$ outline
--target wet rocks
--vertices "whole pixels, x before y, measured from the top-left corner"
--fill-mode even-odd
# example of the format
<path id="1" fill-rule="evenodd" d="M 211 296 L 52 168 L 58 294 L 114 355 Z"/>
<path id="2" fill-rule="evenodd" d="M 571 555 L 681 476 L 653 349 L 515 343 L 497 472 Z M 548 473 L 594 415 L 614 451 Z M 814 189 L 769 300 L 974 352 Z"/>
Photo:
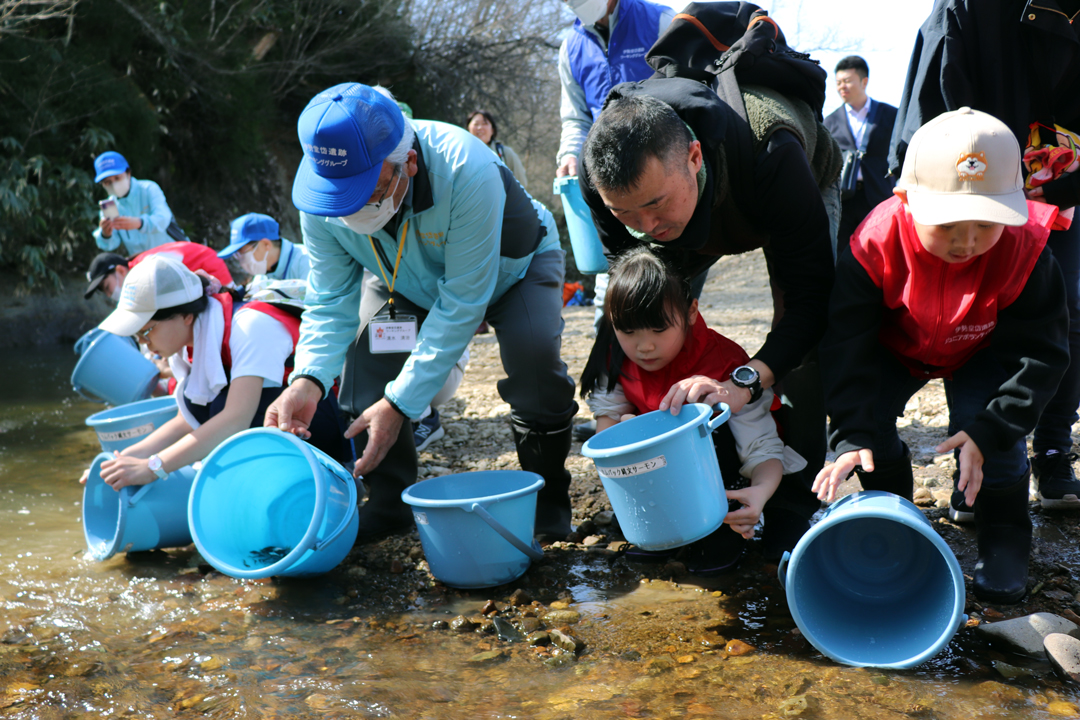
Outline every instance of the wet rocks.
<path id="1" fill-rule="evenodd" d="M 543 615 L 542 620 L 548 625 L 572 625 L 578 623 L 581 618 L 580 613 L 570 610 L 552 610 Z M 552 607 L 555 607 L 553 602 Z"/>
<path id="2" fill-rule="evenodd" d="M 552 644 L 570 653 L 578 654 L 585 646 L 585 643 L 562 629 L 554 629 L 547 632 L 549 636 Z"/>
<path id="3" fill-rule="evenodd" d="M 508 658 L 504 650 L 491 650 L 475 654 L 467 660 L 471 664 L 489 664 L 502 661 Z"/>
<path id="4" fill-rule="evenodd" d="M 1044 638 L 1043 645 L 1046 656 L 1054 668 L 1061 677 L 1080 683 L 1080 639 L 1061 633 L 1051 633 Z"/>
<path id="5" fill-rule="evenodd" d="M 1031 657 L 1040 657 L 1044 655 L 1043 642 L 1045 637 L 1054 633 L 1077 634 L 1079 629 L 1077 625 L 1061 617 L 1048 613 L 1036 613 L 1031 615 L 993 623 L 983 623 L 974 630 L 991 643 Z"/>
<path id="6" fill-rule="evenodd" d="M 532 598 L 523 590 L 519 588 L 513 592 L 509 598 L 510 604 L 515 607 L 519 607 L 528 605 L 532 603 Z"/>
<path id="7" fill-rule="evenodd" d="M 459 615 L 450 622 L 450 628 L 455 631 L 461 633 L 472 632 L 477 629 L 478 625 L 468 618 Z"/>

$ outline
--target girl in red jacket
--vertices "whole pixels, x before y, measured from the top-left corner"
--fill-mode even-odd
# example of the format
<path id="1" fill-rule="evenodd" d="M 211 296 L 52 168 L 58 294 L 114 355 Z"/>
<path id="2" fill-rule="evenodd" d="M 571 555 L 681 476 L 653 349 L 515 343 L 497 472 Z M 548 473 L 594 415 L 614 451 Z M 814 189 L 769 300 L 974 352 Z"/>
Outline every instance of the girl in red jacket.
<path id="1" fill-rule="evenodd" d="M 1045 243 L 1058 208 L 1025 200 L 1018 142 L 1005 125 L 988 114 L 964 108 L 943 114 L 923 126 L 912 138 L 894 198 L 877 206 L 857 230 L 838 263 L 827 332 L 820 348 L 832 447 L 839 456 L 819 473 L 813 486 L 821 499 L 833 500 L 837 487 L 856 467 L 864 489 L 886 490 L 911 499 L 913 478 L 909 452 L 897 433 L 896 422 L 910 397 L 932 378 L 944 378 L 950 414 L 949 437 L 935 449 L 939 453 L 955 451 L 959 470 L 956 490 L 974 511 L 979 552 L 973 575 L 975 594 L 985 601 L 1015 603 L 1025 595 L 1032 528 L 1027 508 L 1029 468 L 1025 442 L 1069 363 L 1064 280 Z"/>

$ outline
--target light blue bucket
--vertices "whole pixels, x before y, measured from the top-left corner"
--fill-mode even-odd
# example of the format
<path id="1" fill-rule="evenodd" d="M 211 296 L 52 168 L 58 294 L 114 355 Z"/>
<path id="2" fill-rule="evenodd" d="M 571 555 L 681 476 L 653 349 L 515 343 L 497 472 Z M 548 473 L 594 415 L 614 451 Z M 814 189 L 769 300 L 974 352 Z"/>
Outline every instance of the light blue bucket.
<path id="1" fill-rule="evenodd" d="M 186 502 L 196 473 L 190 465 L 169 474 L 165 480 L 157 480 L 147 485 L 124 487 L 118 492 L 106 484 L 100 476 L 101 463 L 114 457 L 111 453 L 101 453 L 94 460 L 84 489 L 82 513 L 84 532 L 90 556 L 97 560 L 105 560 L 120 552 L 130 552 L 188 545 L 192 540 L 187 521 Z"/>
<path id="2" fill-rule="evenodd" d="M 88 417 L 85 423 L 95 430 L 103 451 L 107 452 L 120 451 L 138 442 L 178 414 L 176 397 L 169 396 L 143 400 L 98 412 Z"/>
<path id="3" fill-rule="evenodd" d="M 222 573 L 238 578 L 258 578 L 274 576 L 310 576 L 325 573 L 338 565 L 353 547 L 359 528 L 356 485 L 350 473 L 329 456 L 295 436 L 272 428 L 255 428 L 240 432 L 220 444 L 204 461 L 190 493 L 188 515 L 192 536 L 203 558 Z"/>
<path id="4" fill-rule="evenodd" d="M 570 238 L 572 250 L 577 268 L 582 274 L 593 274 L 607 272 L 608 266 L 603 247 L 594 225 L 591 212 L 581 193 L 577 176 L 567 176 L 554 179 L 553 194 L 560 195 Z"/>
<path id="5" fill-rule="evenodd" d="M 130 339 L 96 329 L 86 334 L 76 342 L 76 350 L 81 350 L 81 356 L 71 376 L 71 382 L 75 391 L 90 401 L 120 406 L 150 397 L 160 374 L 155 364 L 142 355 Z"/>
<path id="6" fill-rule="evenodd" d="M 581 453 L 593 460 L 624 535 L 628 541 L 646 550 L 661 550 L 685 545 L 707 536 L 719 528 L 727 512 L 728 501 L 711 437 L 712 432 L 731 417 L 728 406 L 721 403 L 714 408 L 704 404 L 685 404 L 677 416 L 665 411 L 653 411 L 617 424 L 587 440 Z M 709 420 L 714 411 L 720 414 Z"/>
<path id="7" fill-rule="evenodd" d="M 824 655 L 844 665 L 901 669 L 916 666 L 936 656 L 966 622 L 964 578 L 954 554 L 917 507 L 899 496 L 879 490 L 851 494 L 833 504 L 790 553 L 785 553 L 778 571 L 794 619 L 806 639 Z"/>
<path id="8" fill-rule="evenodd" d="M 524 574 L 532 560 L 543 558 L 543 552 L 533 538 L 537 494 L 545 481 L 535 473 L 520 471 L 482 471 L 450 475 L 421 481 L 402 491 L 402 500 L 411 506 L 425 555 L 432 574 L 446 585 L 458 588 L 483 588 L 509 583 Z"/>

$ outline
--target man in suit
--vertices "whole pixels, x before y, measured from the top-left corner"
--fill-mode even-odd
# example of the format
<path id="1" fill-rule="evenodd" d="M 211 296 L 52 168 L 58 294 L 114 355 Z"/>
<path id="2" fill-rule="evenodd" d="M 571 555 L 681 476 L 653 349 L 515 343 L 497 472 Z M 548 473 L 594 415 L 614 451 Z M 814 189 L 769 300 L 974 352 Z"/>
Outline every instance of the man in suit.
<path id="1" fill-rule="evenodd" d="M 824 124 L 836 140 L 842 152 L 857 151 L 865 134 L 869 133 L 864 154 L 859 165 L 855 195 L 842 201 L 842 213 L 837 236 L 840 247 L 844 247 L 857 227 L 876 205 L 892 196 L 894 178 L 888 176 L 888 153 L 897 109 L 887 103 L 872 100 L 866 93 L 868 81 L 868 65 L 862 57 L 852 55 L 844 58 L 836 65 L 835 74 L 838 93 L 844 101 L 843 105 L 825 118 Z"/>

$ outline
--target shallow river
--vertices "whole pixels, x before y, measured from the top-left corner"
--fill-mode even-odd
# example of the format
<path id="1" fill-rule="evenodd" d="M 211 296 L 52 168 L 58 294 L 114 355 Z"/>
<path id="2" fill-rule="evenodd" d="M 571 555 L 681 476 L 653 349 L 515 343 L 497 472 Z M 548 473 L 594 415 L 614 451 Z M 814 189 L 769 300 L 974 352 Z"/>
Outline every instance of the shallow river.
<path id="1" fill-rule="evenodd" d="M 581 617 L 572 632 L 588 644 L 578 657 L 559 660 L 520 642 L 508 643 L 491 634 L 432 628 L 461 614 L 476 616 L 487 597 L 505 598 L 510 591 L 445 593 L 439 602 L 416 601 L 408 612 L 387 614 L 348 600 L 342 572 L 303 582 L 239 581 L 208 571 L 192 548 L 95 562 L 85 556 L 78 475 L 98 451 L 96 439 L 82 421 L 99 407 L 72 395 L 67 382 L 75 359 L 69 347 L 0 353 L 0 643 L 0 717 L 25 718 L 133 717 L 310 718 L 763 718 L 1045 718 L 1077 715 L 1080 693 L 1049 675 L 1049 666 L 996 654 L 963 630 L 937 659 L 915 671 L 893 672 L 838 667 L 799 641 L 777 585 L 765 572 L 728 579 L 707 588 L 679 586 L 663 580 L 641 581 L 600 554 L 581 554 L 573 561 L 530 570 L 522 585 L 540 588 L 553 571 L 567 575 L 564 598 Z M 1028 666 L 1038 676 L 1006 681 L 992 669 L 995 661 Z M 729 653 L 724 644 L 734 638 L 751 647 Z"/>

